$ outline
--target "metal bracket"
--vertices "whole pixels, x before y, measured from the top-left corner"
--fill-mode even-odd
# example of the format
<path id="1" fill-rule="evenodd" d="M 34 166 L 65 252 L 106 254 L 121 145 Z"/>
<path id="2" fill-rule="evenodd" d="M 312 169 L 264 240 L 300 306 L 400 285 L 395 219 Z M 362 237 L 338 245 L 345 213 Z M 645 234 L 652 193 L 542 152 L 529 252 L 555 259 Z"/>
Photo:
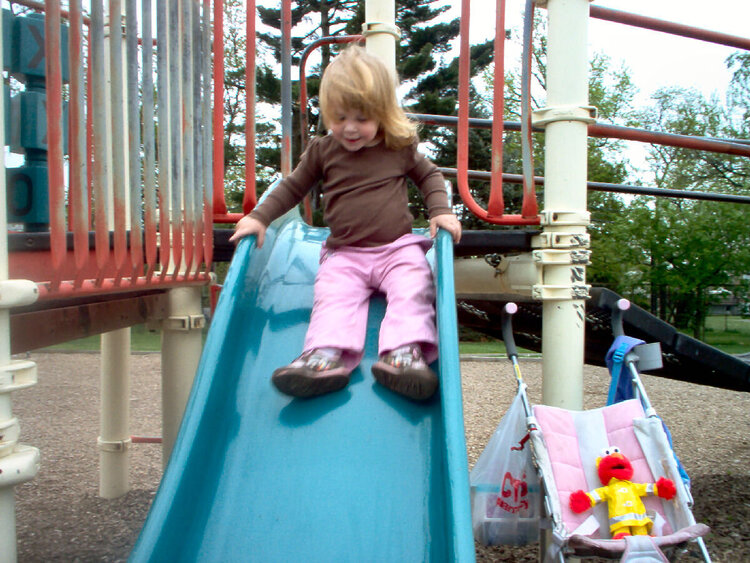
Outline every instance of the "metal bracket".
<path id="1" fill-rule="evenodd" d="M 653 343 L 641 344 L 636 346 L 632 349 L 631 353 L 626 356 L 625 360 L 627 361 L 631 359 L 635 361 L 637 368 L 639 372 L 644 372 L 652 370 L 661 369 L 663 365 L 661 346 L 658 341 Z"/>
<path id="2" fill-rule="evenodd" d="M 573 250 L 545 249 L 543 250 L 536 250 L 532 252 L 532 256 L 537 263 L 541 265 L 567 265 L 569 264 L 584 265 L 589 263 L 590 251 L 586 250 Z"/>
<path id="3" fill-rule="evenodd" d="M 532 126 L 541 126 L 560 121 L 577 121 L 589 124 L 596 123 L 597 109 L 593 106 L 585 106 L 565 105 L 563 106 L 554 106 L 542 108 L 532 112 Z"/>
<path id="4" fill-rule="evenodd" d="M 532 287 L 532 298 L 540 300 L 558 300 L 587 299 L 590 297 L 589 292 L 591 286 L 586 284 L 558 285 L 551 285 L 537 284 Z"/>
<path id="5" fill-rule="evenodd" d="M 401 33 L 399 28 L 392 24 L 381 22 L 366 22 L 362 24 L 362 35 L 366 37 L 377 34 L 384 33 L 392 35 L 397 41 L 401 39 Z"/>
<path id="6" fill-rule="evenodd" d="M 0 489 L 13 486 L 30 480 L 38 473 L 40 462 L 40 454 L 38 449 L 30 446 L 18 445 L 12 453 L 4 457 L 0 457 Z"/>
<path id="7" fill-rule="evenodd" d="M 205 316 L 202 313 L 197 315 L 172 316 L 165 319 L 162 326 L 163 330 L 181 331 L 200 330 L 204 328 L 206 324 Z"/>
<path id="8" fill-rule="evenodd" d="M 540 224 L 543 226 L 587 226 L 590 222 L 590 213 L 587 211 L 565 211 L 543 210 L 540 214 Z"/>
<path id="9" fill-rule="evenodd" d="M 0 393 L 6 393 L 30 387 L 37 383 L 37 366 L 33 361 L 25 360 L 11 360 L 10 363 L 0 369 Z"/>
<path id="10" fill-rule="evenodd" d="M 549 1 L 550 0 L 534 0 L 534 2 L 538 7 L 543 8 L 547 8 Z M 590 4 L 591 3 L 592 3 L 596 0 L 588 0 Z M 552 512 L 548 512 L 548 514 L 550 513 Z"/>
<path id="11" fill-rule="evenodd" d="M 117 440 L 111 441 L 103 440 L 100 436 L 97 439 L 97 444 L 98 448 L 102 451 L 109 452 L 122 452 L 127 451 L 132 443 L 132 438 L 127 438 L 123 440 Z"/>
<path id="12" fill-rule="evenodd" d="M 590 245 L 590 235 L 587 233 L 572 233 L 566 232 L 548 231 L 532 237 L 531 244 L 533 248 L 562 248 L 573 249 L 588 248 Z"/>
<path id="13" fill-rule="evenodd" d="M 20 425 L 18 420 L 16 417 L 12 417 L 0 422 L 0 458 L 10 454 L 15 448 L 18 442 L 20 435 Z"/>
<path id="14" fill-rule="evenodd" d="M 30 280 L 4 280 L 0 282 L 0 308 L 6 309 L 28 305 L 37 301 L 39 295 L 39 291 L 36 283 Z"/>

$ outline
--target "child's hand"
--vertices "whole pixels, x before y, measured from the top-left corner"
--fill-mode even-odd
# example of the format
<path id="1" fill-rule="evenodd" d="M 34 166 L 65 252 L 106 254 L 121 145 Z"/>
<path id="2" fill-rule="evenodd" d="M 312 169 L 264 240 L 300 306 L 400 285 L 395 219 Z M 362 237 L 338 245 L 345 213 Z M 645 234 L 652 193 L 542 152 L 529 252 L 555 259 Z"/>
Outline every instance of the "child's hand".
<path id="1" fill-rule="evenodd" d="M 430 219 L 430 237 L 435 238 L 437 234 L 438 228 L 442 228 L 449 232 L 453 239 L 454 243 L 460 242 L 462 229 L 460 222 L 454 214 L 442 214 Z"/>
<path id="2" fill-rule="evenodd" d="M 237 243 L 242 238 L 249 235 L 257 235 L 257 248 L 261 248 L 263 244 L 266 230 L 266 226 L 258 220 L 246 215 L 238 221 L 235 227 L 235 231 L 229 239 L 229 241 Z"/>

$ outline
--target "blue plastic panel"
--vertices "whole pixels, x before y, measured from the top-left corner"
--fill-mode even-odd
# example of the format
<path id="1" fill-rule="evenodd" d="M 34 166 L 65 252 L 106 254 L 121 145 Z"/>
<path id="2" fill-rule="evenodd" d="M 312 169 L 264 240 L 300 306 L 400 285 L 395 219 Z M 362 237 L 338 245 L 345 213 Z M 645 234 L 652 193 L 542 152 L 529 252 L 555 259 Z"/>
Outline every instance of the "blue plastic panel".
<path id="1" fill-rule="evenodd" d="M 3 70 L 11 70 L 13 47 L 13 30 L 15 17 L 10 10 L 3 8 L 2 11 L 2 30 L 3 52 Z"/>
<path id="2" fill-rule="evenodd" d="M 7 204 L 8 221 L 12 223 L 22 223 L 41 226 L 49 225 L 49 191 L 48 168 L 46 162 L 32 162 L 20 167 L 5 169 L 6 176 Z"/>
<path id="3" fill-rule="evenodd" d="M 48 151 L 46 96 L 45 91 L 27 90 L 15 94 L 10 101 L 10 126 L 8 143 L 12 152 L 24 154 L 29 150 L 38 151 Z M 68 103 L 63 101 L 61 118 L 63 149 L 64 154 L 68 154 Z"/>
<path id="4" fill-rule="evenodd" d="M 13 32 L 14 42 L 6 47 L 12 49 L 11 56 L 11 72 L 16 75 L 20 75 L 19 80 L 23 81 L 30 80 L 37 82 L 45 77 L 46 73 L 45 60 L 45 15 L 36 13 L 13 18 Z M 61 64 L 62 81 L 66 83 L 69 79 L 68 32 L 68 26 L 62 24 L 60 34 Z"/>

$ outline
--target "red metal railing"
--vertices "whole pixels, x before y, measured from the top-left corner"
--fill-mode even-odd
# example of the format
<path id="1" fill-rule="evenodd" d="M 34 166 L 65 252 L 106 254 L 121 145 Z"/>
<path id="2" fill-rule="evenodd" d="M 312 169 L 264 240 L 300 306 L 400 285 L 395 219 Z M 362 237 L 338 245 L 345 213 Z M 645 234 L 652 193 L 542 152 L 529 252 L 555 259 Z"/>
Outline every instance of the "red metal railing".
<path id="1" fill-rule="evenodd" d="M 57 290 L 61 281 L 61 267 L 66 254 L 65 241 L 66 228 L 65 223 L 62 118 L 62 65 L 60 56 L 45 56 L 47 87 L 47 126 L 48 146 L 51 254 L 52 274 L 50 287 Z M 60 53 L 61 36 L 60 32 L 61 18 L 59 3 L 51 2 L 45 20 L 46 52 Z"/>
<path id="2" fill-rule="evenodd" d="M 245 192 L 243 202 L 243 213 L 247 215 L 257 204 L 255 164 L 255 100 L 256 96 L 255 77 L 256 60 L 255 23 L 255 0 L 246 0 L 246 72 L 245 76 L 246 82 L 246 116 L 245 143 L 246 147 L 245 170 Z"/>
<path id="3" fill-rule="evenodd" d="M 199 135 L 209 118 L 210 62 L 202 57 L 198 42 L 208 44 L 210 31 L 210 1 L 195 0 L 167 13 L 164 2 L 157 2 L 157 38 L 158 118 L 154 115 L 152 66 L 154 40 L 151 31 L 151 0 L 143 0 L 140 14 L 127 10 L 123 41 L 110 41 L 108 63 L 104 59 L 104 16 L 101 2 L 92 3 L 91 17 L 83 17 L 80 0 L 71 0 L 69 12 L 61 10 L 59 2 L 17 1 L 20 5 L 46 12 L 45 33 L 49 191 L 49 257 L 42 260 L 37 252 L 11 252 L 9 268 L 11 276 L 32 279 L 38 282 L 41 298 L 117 293 L 208 282 L 213 250 L 211 178 L 201 163 L 213 160 L 209 135 Z M 69 18 L 69 158 L 67 186 L 63 164 L 61 18 Z M 121 29 L 121 0 L 110 0 L 110 28 Z M 167 51 L 171 51 L 173 68 L 179 62 L 183 72 L 172 83 L 166 77 Z M 105 73 L 111 69 L 112 89 L 106 87 Z M 155 134 L 157 122 L 160 132 L 157 161 Z M 139 19 L 146 41 L 136 35 Z M 166 113 L 169 87 L 172 114 Z M 103 110 L 109 103 L 112 113 L 109 119 Z M 214 15 L 221 12 L 221 2 L 216 2 Z M 160 133 L 171 128 L 171 139 Z M 223 184 L 223 171 L 214 178 Z M 141 55 L 140 82 L 138 68 L 139 48 Z M 222 134 L 217 135 L 217 146 L 222 146 Z M 89 26 L 85 37 L 82 30 L 83 25 Z"/>
<path id="4" fill-rule="evenodd" d="M 308 100 L 306 67 L 309 56 L 317 49 L 325 45 L 338 44 L 343 44 L 364 41 L 364 36 L 360 35 L 353 35 L 349 36 L 333 36 L 320 38 L 306 47 L 302 54 L 299 67 L 299 78 L 300 92 L 299 97 L 300 117 L 300 134 L 301 150 L 304 151 L 308 142 Z M 310 195 L 307 195 L 303 201 L 304 211 L 304 218 L 308 223 L 312 223 L 312 208 Z"/>
<path id="5" fill-rule="evenodd" d="M 224 109 L 224 72 L 223 33 L 213 33 L 213 77 L 214 93 L 213 116 L 213 151 L 214 157 L 212 165 L 213 169 L 213 198 L 214 220 L 222 223 L 222 216 L 227 214 L 224 190 L 224 145 L 223 141 L 224 127 L 223 123 Z M 214 29 L 223 30 L 223 1 L 214 1 Z"/>
<path id="6" fill-rule="evenodd" d="M 590 16 L 594 18 L 666 33 L 687 38 L 695 39 L 745 50 L 750 50 L 750 39 L 704 29 L 668 21 L 597 6 L 590 5 Z"/>
<path id="7" fill-rule="evenodd" d="M 742 156 L 750 156 L 750 146 L 721 140 L 708 139 L 605 124 L 593 124 L 588 127 L 589 135 L 596 137 L 605 137 L 649 143 Z M 612 22 L 703 41 L 735 48 L 750 51 L 750 39 L 640 15 L 591 5 L 589 13 L 591 17 Z"/>
<path id="8" fill-rule="evenodd" d="M 468 91 L 470 72 L 468 33 L 470 0 L 462 0 L 462 8 L 459 71 L 459 114 L 457 124 L 458 137 L 457 172 L 459 193 L 466 207 L 477 216 L 491 223 L 517 225 L 538 223 L 536 198 L 533 185 L 540 182 L 533 175 L 533 162 L 530 96 L 531 34 L 533 27 L 533 1 L 527 0 L 524 27 L 524 44 L 522 92 L 522 135 L 523 169 L 521 175 L 504 174 L 502 168 L 503 134 L 507 127 L 501 119 L 492 120 L 492 136 L 490 184 L 490 193 L 486 211 L 475 201 L 468 185 L 468 127 Z M 591 124 L 588 133 L 595 137 L 609 137 L 747 156 L 750 152 L 749 147 L 735 143 L 670 134 L 604 124 Z M 750 40 L 743 38 L 591 5 L 590 12 L 592 17 L 750 50 Z M 306 145 L 307 117 L 307 101 L 306 64 L 310 52 L 326 44 L 362 41 L 360 36 L 321 38 L 309 46 L 303 53 L 300 65 L 300 122 L 302 148 Z M 505 0 L 496 0 L 495 62 L 495 84 L 504 84 L 504 32 Z M 520 215 L 505 214 L 502 182 L 516 182 L 520 179 L 523 186 L 523 199 Z M 503 90 L 497 87 L 493 99 L 493 115 L 503 115 Z M 284 0 L 281 10 L 288 10 L 288 0 Z M 246 192 L 244 211 L 251 196 Z M 248 181 L 247 185 L 252 188 L 254 197 L 254 185 Z M 251 68 L 249 57 L 247 67 Z M 235 220 L 239 217 L 228 217 Z"/>
<path id="9" fill-rule="evenodd" d="M 364 41 L 364 36 L 360 35 L 353 35 L 349 36 L 337 36 L 323 37 L 315 41 L 305 48 L 300 59 L 299 72 L 299 81 L 300 95 L 299 93 L 301 145 L 302 149 L 306 148 L 308 137 L 308 101 L 307 82 L 306 67 L 309 56 L 316 50 L 324 45 L 343 44 Z"/>
<path id="10" fill-rule="evenodd" d="M 504 88 L 504 25 L 501 33 L 496 32 L 494 59 L 495 63 L 495 88 L 493 102 L 494 115 L 499 116 L 492 128 L 492 166 L 490 194 L 487 209 L 482 208 L 475 200 L 470 190 L 468 176 L 468 155 L 470 60 L 469 30 L 470 0 L 462 0 L 462 6 L 460 28 L 460 42 L 457 144 L 457 180 L 459 193 L 466 207 L 479 218 L 494 224 L 515 225 L 539 224 L 533 178 L 525 177 L 522 208 L 522 214 L 505 214 L 502 187 L 503 104 Z M 498 21 L 504 21 L 505 0 L 497 0 L 496 8 Z M 530 143 L 530 125 L 525 137 Z M 526 158 L 530 158 L 530 150 Z"/>
<path id="11" fill-rule="evenodd" d="M 470 0 L 462 0 L 459 77 L 458 149 L 456 174 L 461 197 L 467 208 L 480 218 L 492 223 L 503 224 L 529 224 L 539 221 L 530 217 L 536 214 L 536 202 L 533 193 L 533 183 L 542 184 L 541 178 L 533 179 L 533 164 L 531 146 L 530 100 L 528 95 L 531 37 L 531 26 L 533 22 L 533 1 L 527 0 L 524 27 L 524 48 L 522 90 L 522 122 L 523 174 L 519 176 L 502 173 L 502 132 L 509 128 L 499 119 L 492 120 L 492 171 L 488 176 L 468 171 L 468 151 L 470 54 L 468 38 Z M 741 156 L 750 156 L 750 146 L 725 140 L 701 138 L 606 124 L 591 124 L 588 128 L 589 136 L 615 138 Z M 750 39 L 712 31 L 592 5 L 589 10 L 591 17 L 746 50 L 750 50 Z M 502 184 L 503 178 L 506 182 L 523 183 L 522 215 L 502 215 Z M 505 6 L 504 0 L 497 0 L 497 28 L 495 38 L 495 85 L 504 84 L 503 67 L 503 39 L 500 34 Z M 487 210 L 483 209 L 473 198 L 468 186 L 469 174 L 476 178 L 489 178 L 491 186 Z M 503 116 L 502 89 L 496 86 L 493 101 L 493 115 Z M 592 185 L 592 189 L 614 190 L 612 186 Z M 625 191 L 633 194 L 636 187 L 630 186 Z M 678 197 L 672 190 L 669 197 Z M 648 195 L 656 195 L 651 189 Z"/>
<path id="12" fill-rule="evenodd" d="M 223 138 L 223 1 L 197 0 L 179 11 L 176 4 L 157 2 L 157 40 L 151 38 L 149 0 L 144 1 L 141 17 L 145 38 L 126 39 L 126 59 L 132 59 L 136 43 L 142 47 L 142 93 L 128 83 L 130 99 L 138 95 L 145 133 L 142 139 L 135 136 L 132 105 L 125 116 L 121 97 L 126 85 L 116 88 L 121 75 L 114 74 L 113 122 L 105 120 L 103 109 L 108 103 L 104 83 L 104 20 L 100 2 L 92 5 L 92 17 L 83 17 L 79 0 L 73 0 L 68 13 L 60 9 L 60 2 L 47 2 L 46 28 L 50 207 L 50 260 L 36 261 L 23 257 L 11 258 L 11 275 L 15 259 L 25 276 L 39 281 L 41 297 L 119 292 L 152 287 L 207 282 L 213 251 L 211 223 L 238 220 L 243 214 L 228 214 L 224 196 Z M 492 121 L 490 193 L 486 210 L 475 201 L 469 188 L 468 154 L 470 51 L 468 37 L 470 0 L 462 0 L 460 48 L 457 173 L 459 192 L 467 208 L 486 221 L 499 224 L 522 225 L 538 223 L 531 151 L 531 124 L 527 77 L 523 81 L 526 93 L 521 126 L 524 147 L 523 202 L 520 215 L 505 214 L 502 187 L 503 181 L 517 181 L 502 170 L 504 124 L 500 118 Z M 729 141 L 691 137 L 604 124 L 592 124 L 588 134 L 750 157 L 750 146 Z M 750 39 L 743 38 L 591 5 L 592 17 L 733 47 L 750 51 Z M 256 203 L 254 102 L 255 98 L 255 41 L 247 44 L 246 87 L 247 110 L 244 215 Z M 70 107 L 68 188 L 66 192 L 62 148 L 62 83 L 60 54 L 60 19 L 69 17 Z M 495 84 L 504 84 L 504 0 L 496 0 L 498 26 L 495 35 Z M 161 97 L 174 81 L 185 81 L 184 95 L 158 99 L 158 117 L 153 115 L 154 84 L 149 83 L 153 42 L 157 42 L 157 91 Z M 305 67 L 310 50 L 326 43 L 361 41 L 361 36 L 323 38 L 306 50 L 301 60 L 301 129 L 307 130 Z M 207 19 L 212 12 L 214 20 L 213 51 L 214 67 L 199 59 L 199 49 L 191 43 L 198 36 L 209 42 Z M 169 77 L 166 60 L 168 49 L 196 55 L 181 62 L 183 73 Z M 527 0 L 524 69 L 529 67 L 533 2 Z M 284 41 L 290 41 L 291 1 L 282 0 Z M 247 37 L 255 35 L 255 0 L 247 1 Z M 212 113 L 212 145 L 197 132 Z M 497 87 L 493 99 L 494 115 L 503 115 L 503 90 Z M 112 65 L 122 68 L 122 49 L 115 40 L 111 46 Z M 126 145 L 139 161 L 126 167 L 120 150 Z M 208 101 L 208 73 L 212 70 L 214 89 L 212 110 Z M 161 126 L 155 139 L 154 123 L 173 123 L 171 139 Z M 18 0 L 14 3 L 42 10 L 45 4 L 31 0 Z M 113 169 L 107 165 L 107 147 L 118 153 Z M 283 162 L 287 162 L 292 142 L 283 137 Z M 109 9 L 119 12 L 121 1 L 111 0 Z M 133 13 L 128 15 L 128 27 L 137 22 Z M 110 24 L 118 28 L 121 20 L 115 17 Z M 203 153 L 192 146 L 204 142 Z M 179 20 L 187 24 L 189 29 L 174 24 Z M 113 140 L 110 136 L 113 126 L 118 132 Z M 123 181 L 129 171 L 131 185 Z"/>

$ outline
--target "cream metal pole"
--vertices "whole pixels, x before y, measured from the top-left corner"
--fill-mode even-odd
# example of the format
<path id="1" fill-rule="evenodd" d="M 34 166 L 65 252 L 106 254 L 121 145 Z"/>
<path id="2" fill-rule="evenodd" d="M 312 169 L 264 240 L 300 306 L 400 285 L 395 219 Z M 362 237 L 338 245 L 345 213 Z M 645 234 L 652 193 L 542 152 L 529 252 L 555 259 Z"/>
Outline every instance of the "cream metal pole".
<path id="1" fill-rule="evenodd" d="M 588 105 L 588 67 L 587 40 L 589 0 L 548 0 L 547 4 L 548 18 L 547 106 L 535 114 L 535 124 L 545 125 L 545 179 L 543 225 L 543 344 L 543 403 L 570 409 L 581 409 L 583 402 L 583 373 L 585 310 L 588 288 L 585 284 L 585 267 L 588 260 L 588 214 L 586 210 L 587 152 L 587 124 L 593 121 L 594 111 Z"/>
<path id="2" fill-rule="evenodd" d="M 100 465 L 100 478 L 99 493 L 101 497 L 109 499 L 118 498 L 129 491 L 129 448 L 131 442 L 129 428 L 130 372 L 130 328 L 124 328 L 101 335 L 101 378 L 100 435 L 98 441 Z"/>
<path id="3" fill-rule="evenodd" d="M 100 435 L 98 439 L 100 454 L 99 493 L 102 498 L 118 498 L 129 491 L 129 446 L 130 442 L 129 423 L 130 395 L 130 327 L 100 335 L 101 358 L 100 365 Z M 110 194 L 114 192 L 113 181 L 117 175 L 117 181 L 128 186 L 128 146 L 119 140 L 126 138 L 124 118 L 127 113 L 127 101 L 125 83 L 126 68 L 123 62 L 125 37 L 120 30 L 112 31 L 111 18 L 105 18 L 105 52 L 109 59 L 105 73 L 116 73 L 108 77 L 109 100 L 107 117 L 112 135 L 108 153 L 109 163 L 106 170 L 112 170 L 109 180 Z M 111 230 L 115 223 L 113 202 L 116 198 L 111 195 L 109 199 L 111 206 L 108 212 L 108 219 Z M 120 21 L 124 18 L 124 4 L 118 1 L 108 3 L 118 9 Z M 124 209 L 128 212 L 129 206 L 125 202 Z M 113 111 L 115 104 L 119 110 Z"/>
<path id="4" fill-rule="evenodd" d="M 10 307 L 32 304 L 38 297 L 37 287 L 33 282 L 21 280 L 9 280 L 7 236 L 1 236 L 0 241 L 0 562 L 14 563 L 17 559 L 15 506 L 15 485 L 33 479 L 39 468 L 39 449 L 19 444 L 20 426 L 12 411 L 11 392 L 32 386 L 36 383 L 36 365 L 31 361 L 12 361 L 10 351 Z M 0 233 L 7 233 L 6 190 L 4 152 L 0 151 L 0 201 Z M 4 145 L 4 97 L 0 95 L 0 140 Z M 3 40 L 0 36 L 0 60 L 3 60 Z"/>
<path id="5" fill-rule="evenodd" d="M 363 34 L 366 38 L 366 47 L 368 51 L 380 57 L 395 74 L 396 43 L 400 37 L 400 33 L 395 24 L 395 0 L 367 0 L 365 7 L 365 22 L 363 26 Z"/>
<path id="6" fill-rule="evenodd" d="M 163 464 L 166 465 L 175 442 L 201 355 L 202 345 L 202 330 L 205 325 L 205 318 L 202 313 L 201 304 L 201 287 L 181 287 L 170 290 L 168 294 L 168 317 L 162 324 L 162 405 L 163 412 L 162 447 Z"/>

